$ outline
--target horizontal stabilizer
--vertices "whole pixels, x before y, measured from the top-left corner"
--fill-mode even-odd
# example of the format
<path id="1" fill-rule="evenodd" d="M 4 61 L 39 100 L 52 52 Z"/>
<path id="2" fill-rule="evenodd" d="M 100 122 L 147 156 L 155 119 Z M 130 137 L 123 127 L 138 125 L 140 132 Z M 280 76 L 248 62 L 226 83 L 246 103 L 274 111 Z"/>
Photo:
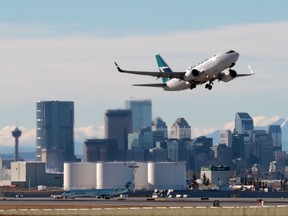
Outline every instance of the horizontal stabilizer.
<path id="1" fill-rule="evenodd" d="M 133 84 L 133 86 L 137 86 L 148 87 L 162 87 L 162 88 L 166 87 L 166 84 L 164 83 L 157 83 L 153 84 Z"/>

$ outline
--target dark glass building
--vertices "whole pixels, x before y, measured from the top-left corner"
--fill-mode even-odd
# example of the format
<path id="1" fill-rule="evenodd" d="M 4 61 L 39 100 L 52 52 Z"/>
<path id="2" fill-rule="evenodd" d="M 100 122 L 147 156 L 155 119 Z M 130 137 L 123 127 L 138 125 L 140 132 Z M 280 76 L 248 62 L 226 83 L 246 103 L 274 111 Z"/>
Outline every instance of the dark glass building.
<path id="1" fill-rule="evenodd" d="M 120 161 L 124 161 L 126 160 L 125 155 L 127 153 L 125 153 L 128 148 L 128 133 L 131 133 L 132 128 L 132 124 L 131 111 L 129 110 L 122 110 L 118 109 L 120 110 L 107 110 L 105 114 L 105 138 L 111 140 L 116 140 L 117 144 L 117 151 L 118 151 L 116 159 Z"/>
<path id="2" fill-rule="evenodd" d="M 136 133 L 140 133 L 142 129 L 149 128 L 151 128 L 152 120 L 152 104 L 151 100 L 129 100 L 131 101 L 126 101 L 126 109 L 132 110 L 131 111 L 132 127 L 131 132 Z"/>
<path id="3" fill-rule="evenodd" d="M 279 125 L 270 125 L 268 131 L 269 134 L 272 139 L 273 143 L 273 150 L 275 151 L 280 150 L 278 151 L 282 151 L 282 133 L 281 126 Z"/>
<path id="4" fill-rule="evenodd" d="M 68 101 L 38 101 L 36 104 L 36 122 L 37 126 L 36 133 L 37 138 L 36 142 L 37 146 L 36 155 L 36 160 L 46 162 L 46 168 L 51 169 L 57 171 L 63 171 L 63 166 L 64 162 L 69 162 L 75 160 L 74 149 L 74 102 Z"/>
<path id="5" fill-rule="evenodd" d="M 117 153 L 117 144 L 116 140 L 102 139 L 87 139 L 84 143 L 84 162 L 88 162 L 107 161 L 114 161 Z"/>

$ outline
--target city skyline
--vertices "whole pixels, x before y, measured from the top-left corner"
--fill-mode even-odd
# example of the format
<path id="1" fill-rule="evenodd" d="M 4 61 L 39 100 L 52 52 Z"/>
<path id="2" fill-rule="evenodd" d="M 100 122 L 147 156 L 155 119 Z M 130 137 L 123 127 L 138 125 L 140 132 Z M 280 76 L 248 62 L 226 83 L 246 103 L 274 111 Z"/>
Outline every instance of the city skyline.
<path id="1" fill-rule="evenodd" d="M 92 127 L 88 130 L 92 133 L 84 133 L 82 128 L 74 127 L 74 137 L 75 153 L 79 155 L 83 154 L 84 141 L 87 139 L 99 138 L 100 139 L 105 138 L 105 125 L 99 126 L 98 133 L 95 133 L 96 129 Z M 30 129 L 30 130 L 22 126 L 18 126 L 22 131 L 22 135 L 19 142 L 20 143 L 19 147 L 20 151 L 22 150 L 30 152 L 34 149 L 36 150 L 36 128 Z M 0 154 L 13 153 L 14 149 L 14 139 L 11 134 L 11 130 L 15 129 L 15 125 L 11 125 L 1 129 L 0 146 Z M 192 139 L 202 136 L 208 135 L 213 136 L 213 133 L 217 131 L 220 132 L 221 129 L 234 131 L 235 126 L 235 113 L 230 121 L 218 128 L 199 129 L 191 126 L 191 133 Z M 281 126 L 287 126 L 288 119 L 286 119 L 276 116 L 267 117 L 263 116 L 252 116 L 253 121 L 256 128 L 265 128 L 268 130 L 269 125 L 278 124 Z M 288 150 L 288 140 L 283 139 L 283 151 Z M 168 137 L 171 138 L 171 126 L 174 124 L 167 124 L 168 130 Z M 3 149 L 8 149 L 12 152 L 3 152 Z M 158 116 L 165 122 L 167 123 L 162 116 Z M 152 115 L 152 120 L 158 117 L 153 116 Z M 105 112 L 101 115 L 105 118 Z M 283 134 L 288 132 L 286 131 L 282 131 Z M 212 143 L 217 143 L 214 139 Z M 114 108 L 110 108 L 105 111 L 107 111 Z M 188 121 L 187 121 L 190 125 L 192 124 Z M 153 108 L 153 102 L 152 104 L 152 110 Z M 125 107 L 123 104 L 123 110 Z M 178 119 L 176 118 L 174 122 Z M 36 116 L 34 120 L 35 122 Z"/>
<path id="2" fill-rule="evenodd" d="M 194 130 L 191 135 L 206 134 L 230 126 L 236 112 L 246 112 L 256 119 L 255 125 L 268 125 L 282 118 L 287 118 L 287 108 L 284 103 L 288 99 L 286 93 L 286 66 L 288 51 L 284 48 L 288 43 L 288 16 L 286 12 L 288 1 L 249 1 L 233 2 L 225 0 L 220 2 L 192 1 L 173 2 L 159 1 L 135 2 L 127 0 L 121 1 L 63 1 L 59 2 L 43 1 L 31 1 L 24 3 L 12 0 L 0 2 L 4 12 L 0 14 L 0 63 L 1 67 L 0 92 L 1 103 L 0 112 L 0 146 L 13 146 L 13 140 L 10 133 L 17 125 L 23 132 L 20 141 L 20 149 L 25 145 L 36 146 L 35 115 L 35 102 L 39 100 L 66 100 L 75 102 L 75 141 L 78 142 L 91 137 L 102 137 L 104 129 L 104 114 L 107 109 L 124 108 L 124 101 L 132 98 L 136 100 L 151 99 L 153 104 L 152 118 L 160 116 L 169 126 L 179 117 L 184 117 Z M 255 75 L 248 79 L 239 79 L 225 85 L 216 84 L 210 93 L 202 85 L 193 91 L 169 93 L 158 89 L 150 89 L 130 86 L 132 83 L 145 82 L 145 79 L 118 73 L 113 63 L 115 61 L 127 69 L 141 68 L 149 70 L 158 70 L 154 55 L 160 53 L 173 70 L 182 71 L 219 52 L 228 49 L 234 49 L 240 53 L 240 57 L 234 69 L 240 73 L 248 72 L 247 64 L 252 64 Z M 202 15 L 205 7 L 205 16 Z M 152 80 L 147 78 L 148 83 Z"/>

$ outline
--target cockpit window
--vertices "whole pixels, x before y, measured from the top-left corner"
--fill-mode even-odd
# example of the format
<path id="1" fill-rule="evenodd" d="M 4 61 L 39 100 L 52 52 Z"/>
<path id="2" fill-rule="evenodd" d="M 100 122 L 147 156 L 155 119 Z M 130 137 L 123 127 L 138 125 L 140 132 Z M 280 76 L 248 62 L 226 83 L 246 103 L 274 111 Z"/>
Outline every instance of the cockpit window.
<path id="1" fill-rule="evenodd" d="M 229 50 L 231 51 L 227 51 L 226 54 L 234 53 L 236 51 L 233 50 Z"/>

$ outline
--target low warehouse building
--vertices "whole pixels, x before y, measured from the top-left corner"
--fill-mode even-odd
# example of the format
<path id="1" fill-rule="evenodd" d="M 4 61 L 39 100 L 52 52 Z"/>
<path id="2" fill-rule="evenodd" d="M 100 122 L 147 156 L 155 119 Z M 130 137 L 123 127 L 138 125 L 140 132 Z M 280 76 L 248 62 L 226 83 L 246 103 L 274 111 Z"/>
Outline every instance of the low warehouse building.
<path id="1" fill-rule="evenodd" d="M 36 187 L 40 185 L 44 185 L 48 187 L 62 187 L 63 183 L 63 174 L 61 173 L 46 173 L 45 163 L 43 162 L 24 162 L 18 161 L 16 162 L 12 162 L 11 165 L 11 184 L 16 185 L 18 185 L 24 187 Z"/>
<path id="2" fill-rule="evenodd" d="M 205 175 L 208 180 L 209 178 L 210 183 L 220 186 L 223 185 L 229 185 L 229 179 L 231 175 L 230 168 L 231 167 L 221 166 L 211 166 L 207 167 L 201 167 L 201 177 L 203 177 Z"/>

